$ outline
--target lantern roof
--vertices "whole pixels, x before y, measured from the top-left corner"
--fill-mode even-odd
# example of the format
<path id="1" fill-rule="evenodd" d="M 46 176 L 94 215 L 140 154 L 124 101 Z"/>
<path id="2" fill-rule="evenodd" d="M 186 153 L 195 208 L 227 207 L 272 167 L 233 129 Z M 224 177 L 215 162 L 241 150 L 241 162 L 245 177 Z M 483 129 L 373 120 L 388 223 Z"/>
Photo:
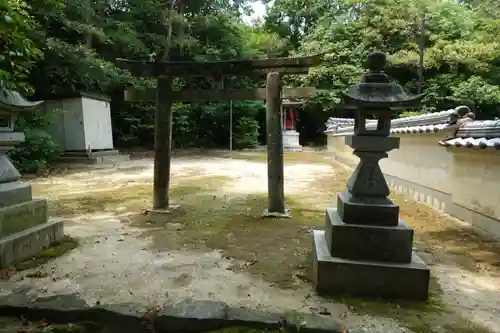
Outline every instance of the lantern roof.
<path id="1" fill-rule="evenodd" d="M 44 102 L 42 101 L 38 101 L 32 102 L 25 99 L 21 94 L 17 92 L 12 90 L 0 89 L 0 110 L 5 110 L 13 112 L 21 111 L 33 108 Z"/>
<path id="2" fill-rule="evenodd" d="M 418 105 L 425 94 L 413 95 L 408 95 L 404 90 L 402 86 L 394 82 L 390 81 L 388 75 L 383 71 L 387 63 L 386 55 L 380 51 L 370 52 L 367 58 L 367 66 L 369 71 L 363 75 L 359 83 L 350 87 L 347 92 L 343 94 L 345 99 L 348 104 L 367 107 L 389 107 L 391 108 L 405 106 L 414 106 Z"/>

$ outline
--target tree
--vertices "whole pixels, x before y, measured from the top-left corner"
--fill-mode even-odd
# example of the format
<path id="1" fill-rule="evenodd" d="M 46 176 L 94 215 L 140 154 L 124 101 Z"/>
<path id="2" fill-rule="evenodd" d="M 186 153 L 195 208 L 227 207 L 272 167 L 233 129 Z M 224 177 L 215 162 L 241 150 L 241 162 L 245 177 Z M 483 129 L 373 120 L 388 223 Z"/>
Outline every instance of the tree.
<path id="1" fill-rule="evenodd" d="M 425 10 L 426 20 L 424 90 L 427 94 L 424 104 L 424 111 L 442 110 L 457 104 L 467 104 L 476 110 L 479 117 L 488 118 L 499 113 L 497 107 L 500 103 L 500 79 L 499 72 L 500 46 L 492 32 L 496 27 L 486 24 L 482 16 L 467 6 L 450 1 L 376 0 L 353 1 L 347 0 L 339 0 L 333 9 L 322 16 L 302 41 L 297 54 L 325 53 L 326 63 L 303 79 L 299 80 L 299 84 L 311 84 L 331 91 L 330 97 L 325 99 L 323 104 L 332 109 L 338 104 L 341 91 L 358 80 L 363 70 L 363 63 L 366 56 L 370 51 L 376 49 L 389 53 L 392 64 L 388 71 L 390 75 L 404 85 L 411 92 L 417 92 L 419 51 L 418 44 L 418 25 L 421 12 Z"/>
<path id="2" fill-rule="evenodd" d="M 40 49 L 36 46 L 33 40 L 33 30 L 38 27 L 29 12 L 29 7 L 24 1 L 10 0 L 0 0 L 0 88 L 25 91 L 30 89 L 26 82 L 28 76 L 36 60 L 42 56 Z"/>

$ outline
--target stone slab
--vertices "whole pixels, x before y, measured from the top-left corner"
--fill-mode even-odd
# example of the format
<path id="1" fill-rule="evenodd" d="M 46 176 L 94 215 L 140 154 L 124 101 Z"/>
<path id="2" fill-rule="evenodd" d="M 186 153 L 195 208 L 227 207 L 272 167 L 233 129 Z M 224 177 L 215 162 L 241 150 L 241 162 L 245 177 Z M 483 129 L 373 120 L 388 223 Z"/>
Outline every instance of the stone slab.
<path id="1" fill-rule="evenodd" d="M 180 208 L 180 204 L 173 203 L 169 203 L 168 208 L 164 209 L 150 209 L 145 212 L 147 213 L 145 214 L 154 216 L 155 215 L 162 215 L 169 214 L 174 212 Z"/>
<path id="2" fill-rule="evenodd" d="M 233 308 L 229 307 L 226 312 L 226 318 L 229 322 L 230 326 L 248 327 L 250 328 L 266 330 L 277 330 L 281 329 L 282 325 L 282 316 L 275 313 L 268 313 L 256 310 L 246 308 L 242 307 L 238 308 Z"/>
<path id="3" fill-rule="evenodd" d="M 332 317 L 323 316 L 319 315 L 294 312 L 285 314 L 284 319 L 284 332 L 299 332 L 317 333 L 328 332 L 343 332 L 347 333 L 346 328 L 341 325 L 339 321 Z"/>
<path id="4" fill-rule="evenodd" d="M 399 206 L 395 205 L 390 199 L 380 198 L 367 198 L 359 199 L 355 198 L 348 192 L 342 192 L 338 194 L 337 206 L 338 214 L 343 222 L 349 224 L 367 225 L 388 226 L 397 226 L 399 223 Z"/>
<path id="5" fill-rule="evenodd" d="M 30 258 L 37 254 L 41 250 L 48 247 L 53 242 L 59 240 L 64 236 L 63 229 L 63 221 L 53 221 L 37 225 L 6 237 L 0 238 L 0 268 L 6 268 L 11 266 L 14 264 Z"/>
<path id="6" fill-rule="evenodd" d="M 205 332 L 233 327 L 247 328 L 273 332 L 330 333 L 345 333 L 346 331 L 336 318 L 314 314 L 294 312 L 285 314 L 269 313 L 241 307 L 235 308 L 229 307 L 226 303 L 217 301 L 185 299 L 159 308 L 152 311 L 136 304 L 121 304 L 89 305 L 76 294 L 58 295 L 48 297 L 36 298 L 30 297 L 29 289 L 25 289 L 6 296 L 0 296 L 0 313 L 5 316 L 23 316 L 30 320 L 45 320 L 52 323 L 71 323 L 85 321 L 91 321 L 101 328 L 100 332 L 114 333 L 131 332 L 137 333 L 160 332 Z"/>
<path id="7" fill-rule="evenodd" d="M 325 231 L 313 230 L 313 282 L 318 293 L 324 295 L 332 295 L 347 294 L 365 296 L 422 300 L 428 299 L 429 291 L 430 270 L 417 255 L 413 254 L 411 263 L 405 264 L 395 264 L 389 263 L 349 260 L 331 256 L 326 242 Z"/>
<path id="8" fill-rule="evenodd" d="M 109 151 L 98 152 L 101 154 L 94 154 L 90 156 L 83 154 L 73 154 L 67 155 L 63 154 L 58 160 L 62 163 L 68 163 L 78 165 L 101 165 L 116 164 L 125 162 L 130 160 L 130 155 L 126 154 L 117 154 L 114 150 L 109 152 L 109 154 L 104 154 Z"/>
<path id="9" fill-rule="evenodd" d="M 215 301 L 198 301 L 190 299 L 183 299 L 173 304 L 169 304 L 159 311 L 158 315 L 156 328 L 160 331 L 179 332 L 193 332 L 208 331 L 223 328 L 226 316 L 226 311 L 228 307 L 226 303 Z"/>
<path id="10" fill-rule="evenodd" d="M 88 157 L 109 156 L 115 156 L 120 154 L 119 150 L 114 149 L 110 149 L 108 150 L 104 150 L 92 151 L 90 155 L 88 151 L 84 150 L 85 151 L 66 151 L 61 154 L 62 157 Z"/>
<path id="11" fill-rule="evenodd" d="M 0 183 L 0 207 L 3 207 L 20 203 L 32 200 L 32 190 L 31 185 L 19 180 L 5 183 Z"/>
<path id="12" fill-rule="evenodd" d="M 412 258 L 413 238 L 413 229 L 405 222 L 402 219 L 397 226 L 376 226 L 347 224 L 342 221 L 336 209 L 326 209 L 326 218 L 325 235 L 330 254 L 334 257 L 355 260 L 377 261 L 399 263 L 410 263 Z"/>
<path id="13" fill-rule="evenodd" d="M 35 199 L 25 202 L 0 208 L 0 240 L 4 237 L 8 236 L 21 231 L 47 222 L 48 214 L 47 201 L 44 199 Z"/>
<path id="14" fill-rule="evenodd" d="M 262 214 L 261 217 L 266 218 L 290 218 L 292 217 L 291 210 L 286 208 L 284 213 L 274 212 L 269 212 L 267 208 Z"/>

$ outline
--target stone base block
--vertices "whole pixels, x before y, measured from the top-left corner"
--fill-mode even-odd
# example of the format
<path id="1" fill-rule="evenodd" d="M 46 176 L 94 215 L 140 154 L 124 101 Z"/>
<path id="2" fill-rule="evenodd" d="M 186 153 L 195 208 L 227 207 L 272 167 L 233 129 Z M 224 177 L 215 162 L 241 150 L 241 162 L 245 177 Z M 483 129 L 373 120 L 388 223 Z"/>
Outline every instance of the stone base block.
<path id="1" fill-rule="evenodd" d="M 44 199 L 35 199 L 25 202 L 0 208 L 0 239 L 4 237 L 47 222 L 48 216 L 47 201 Z"/>
<path id="2" fill-rule="evenodd" d="M 346 259 L 357 260 L 378 261 L 398 263 L 409 263 L 412 258 L 413 230 L 406 222 L 400 220 L 398 225 L 393 227 L 383 226 L 357 225 L 343 223 L 336 209 L 327 209 L 326 214 L 326 221 L 325 234 L 329 252 L 332 256 Z"/>
<path id="3" fill-rule="evenodd" d="M 285 211 L 284 213 L 274 212 L 269 212 L 267 208 L 262 214 L 261 216 L 264 218 L 290 218 L 292 217 L 290 209 L 285 209 Z"/>
<path id="4" fill-rule="evenodd" d="M 326 295 L 332 295 L 347 294 L 365 296 L 427 300 L 429 293 L 430 270 L 418 256 L 414 253 L 410 264 L 394 264 L 378 262 L 360 261 L 349 260 L 331 256 L 329 252 L 324 231 L 313 230 L 313 281 L 317 292 Z"/>
<path id="5" fill-rule="evenodd" d="M 348 192 L 341 192 L 338 196 L 337 208 L 339 216 L 344 223 L 349 224 L 367 225 L 388 226 L 397 226 L 399 223 L 399 206 L 395 205 L 390 199 L 370 198 L 363 198 L 362 200 L 354 197 Z"/>
<path id="6" fill-rule="evenodd" d="M 22 181 L 18 180 L 13 182 L 0 183 L 0 207 L 3 207 L 29 201 L 32 199 L 32 190 L 31 185 Z"/>
<path id="7" fill-rule="evenodd" d="M 169 214 L 173 212 L 174 212 L 180 208 L 180 204 L 170 203 L 166 209 L 153 209 L 147 210 L 147 214 L 150 215 L 156 215 Z"/>
<path id="8" fill-rule="evenodd" d="M 56 222 L 49 222 L 39 225 L 30 228 L 3 238 L 0 238 L 0 268 L 7 268 L 15 264 L 35 256 L 38 252 L 47 247 L 55 241 L 60 240 L 64 237 L 63 227 L 63 223 L 61 220 Z"/>
<path id="9" fill-rule="evenodd" d="M 120 154 L 118 150 L 105 150 L 99 151 L 92 152 L 92 155 L 89 155 L 86 151 L 76 152 L 67 152 L 63 153 L 59 159 L 59 161 L 64 163 L 94 165 L 99 165 L 116 164 L 130 160 L 130 156 L 127 154 Z"/>
<path id="10" fill-rule="evenodd" d="M 299 134 L 297 131 L 293 130 L 286 130 L 284 131 L 283 132 L 283 148 L 286 149 L 297 150 L 301 150 L 302 147 L 299 142 Z"/>

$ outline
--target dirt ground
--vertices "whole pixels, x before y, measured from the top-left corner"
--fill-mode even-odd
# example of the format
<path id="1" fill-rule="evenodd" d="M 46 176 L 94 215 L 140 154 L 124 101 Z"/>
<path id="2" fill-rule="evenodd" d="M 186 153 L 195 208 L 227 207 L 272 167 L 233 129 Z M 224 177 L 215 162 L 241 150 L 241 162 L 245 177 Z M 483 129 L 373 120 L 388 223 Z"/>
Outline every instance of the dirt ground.
<path id="1" fill-rule="evenodd" d="M 293 214 L 292 219 L 264 219 L 260 217 L 267 204 L 265 153 L 209 153 L 176 157 L 173 161 L 171 199 L 182 207 L 170 214 L 151 217 L 142 213 L 151 205 L 153 165 L 150 158 L 133 160 L 114 168 L 92 169 L 32 180 L 35 195 L 48 198 L 52 217 L 66 219 L 65 232 L 79 239 L 79 248 L 36 269 L 49 273 L 39 278 L 25 278 L 31 271 L 18 273 L 6 282 L 0 282 L 0 294 L 28 282 L 35 294 L 44 295 L 77 292 L 91 304 L 132 302 L 146 305 L 161 304 L 185 297 L 220 300 L 231 304 L 278 312 L 293 310 L 329 314 L 340 319 L 348 327 L 364 327 L 378 333 L 397 330 L 409 332 L 500 332 L 500 241 L 489 238 L 459 222 L 398 194 L 392 195 L 401 208 L 401 216 L 415 228 L 416 238 L 415 247 L 431 268 L 433 277 L 430 302 L 425 303 L 391 302 L 343 297 L 327 299 L 316 296 L 310 283 L 312 228 L 323 228 L 325 207 L 335 206 L 337 192 L 344 190 L 350 171 L 319 152 L 286 153 L 285 184 L 286 201 Z"/>

